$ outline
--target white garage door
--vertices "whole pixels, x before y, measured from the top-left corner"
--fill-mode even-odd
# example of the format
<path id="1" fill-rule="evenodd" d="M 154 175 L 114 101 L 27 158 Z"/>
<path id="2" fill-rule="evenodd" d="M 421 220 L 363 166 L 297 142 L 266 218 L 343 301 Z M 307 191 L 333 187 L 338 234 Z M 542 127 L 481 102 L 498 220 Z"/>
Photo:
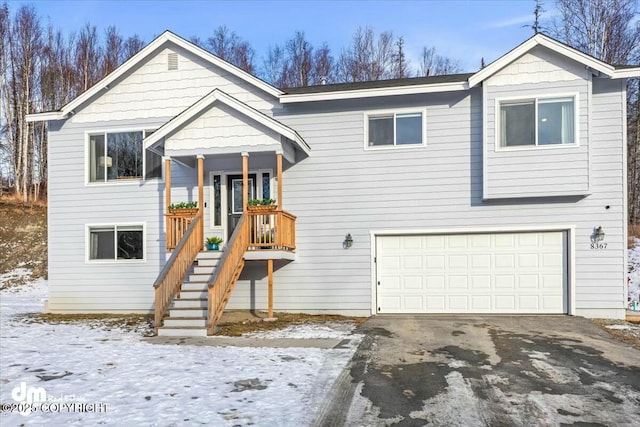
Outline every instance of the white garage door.
<path id="1" fill-rule="evenodd" d="M 529 232 L 523 233 L 467 234 L 399 236 L 377 236 L 376 249 L 377 313 L 538 313 L 559 314 L 567 312 L 567 269 L 565 232 Z"/>

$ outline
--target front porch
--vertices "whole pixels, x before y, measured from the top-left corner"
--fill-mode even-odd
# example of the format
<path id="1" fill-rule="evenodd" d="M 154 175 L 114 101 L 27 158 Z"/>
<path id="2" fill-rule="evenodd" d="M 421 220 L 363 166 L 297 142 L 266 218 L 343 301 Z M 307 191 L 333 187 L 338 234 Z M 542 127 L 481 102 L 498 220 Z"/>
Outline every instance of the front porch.
<path id="1" fill-rule="evenodd" d="M 273 313 L 274 260 L 294 261 L 296 245 L 296 217 L 283 209 L 283 161 L 291 166 L 309 154 L 309 148 L 296 131 L 216 89 L 144 140 L 145 147 L 162 153 L 164 157 L 164 209 L 167 253 L 171 255 L 155 282 L 155 323 L 157 333 L 168 311 L 174 320 L 188 320 L 195 312 L 198 316 L 198 333 L 212 335 L 246 262 L 266 260 L 268 284 L 268 311 L 271 318 Z M 203 258 L 205 238 L 208 234 L 225 239 L 219 259 L 205 269 L 200 269 L 199 260 Z M 197 208 L 189 213 L 171 211 L 173 190 L 188 197 L 188 201 L 197 203 Z M 252 208 L 249 199 L 275 199 L 275 205 Z M 172 168 L 180 164 L 174 189 Z M 184 294 L 199 296 L 185 299 Z M 205 198 L 205 180 L 209 193 Z M 250 158 L 255 163 L 250 170 Z"/>

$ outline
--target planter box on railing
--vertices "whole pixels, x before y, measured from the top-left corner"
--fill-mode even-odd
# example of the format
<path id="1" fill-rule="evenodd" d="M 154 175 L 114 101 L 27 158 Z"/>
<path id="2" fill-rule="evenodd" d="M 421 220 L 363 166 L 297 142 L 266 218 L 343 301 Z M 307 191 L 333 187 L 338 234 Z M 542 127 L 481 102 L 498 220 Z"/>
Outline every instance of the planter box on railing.
<path id="1" fill-rule="evenodd" d="M 277 205 L 255 205 L 253 206 L 248 206 L 247 208 L 249 212 L 259 212 L 263 213 L 270 212 L 277 210 Z"/>
<path id="2" fill-rule="evenodd" d="M 199 213 L 199 209 L 197 208 L 180 208 L 178 209 L 170 209 L 168 215 L 183 216 L 189 216 L 194 217 Z"/>

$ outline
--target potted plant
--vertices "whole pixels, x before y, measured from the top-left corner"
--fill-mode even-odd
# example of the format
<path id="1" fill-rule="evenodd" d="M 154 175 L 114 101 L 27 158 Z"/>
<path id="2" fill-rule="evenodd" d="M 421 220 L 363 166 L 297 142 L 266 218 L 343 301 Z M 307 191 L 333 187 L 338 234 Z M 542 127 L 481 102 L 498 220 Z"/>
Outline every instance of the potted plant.
<path id="1" fill-rule="evenodd" d="M 217 250 L 219 250 L 219 246 L 223 241 L 223 239 L 217 236 L 213 236 L 215 237 L 209 237 L 206 239 L 207 243 L 207 249 L 212 251 Z"/>
<path id="2" fill-rule="evenodd" d="M 256 212 L 268 212 L 276 210 L 277 206 L 275 204 L 275 200 L 270 198 L 266 198 L 264 199 L 252 199 L 248 201 L 248 210 Z"/>
<path id="3" fill-rule="evenodd" d="M 183 202 L 171 204 L 169 207 L 169 211 L 171 214 L 185 216 L 195 216 L 199 210 L 197 206 L 197 201 L 191 202 Z"/>

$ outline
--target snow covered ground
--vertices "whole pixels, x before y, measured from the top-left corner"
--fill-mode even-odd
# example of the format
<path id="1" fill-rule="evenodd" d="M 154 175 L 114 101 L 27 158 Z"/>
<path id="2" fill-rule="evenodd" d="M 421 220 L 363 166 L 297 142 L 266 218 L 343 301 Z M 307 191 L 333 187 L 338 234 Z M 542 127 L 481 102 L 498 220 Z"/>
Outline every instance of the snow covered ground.
<path id="1" fill-rule="evenodd" d="M 345 348 L 326 350 L 308 348 L 274 349 L 151 344 L 140 340 L 140 336 L 130 331 L 97 328 L 84 325 L 27 323 L 15 317 L 21 313 L 42 311 L 46 292 L 46 281 L 39 280 L 28 285 L 0 292 L 0 400 L 4 410 L 0 417 L 2 427 L 22 425 L 123 425 L 140 426 L 151 425 L 168 426 L 201 425 L 231 426 L 242 425 L 304 426 L 311 424 L 333 383 L 352 356 L 361 337 L 351 334 L 351 328 L 342 324 L 292 326 L 288 337 L 315 338 L 338 337 L 352 340 Z M 47 403 L 28 415 L 5 411 L 17 401 L 32 393 L 36 387 L 46 391 Z M 260 338 L 275 338 L 284 334 L 280 331 L 259 333 Z M 101 412 L 68 412 L 81 410 Z"/>
<path id="2" fill-rule="evenodd" d="M 638 301 L 640 304 L 640 239 L 636 238 L 634 247 L 628 250 L 628 257 L 629 279 L 629 298 L 633 301 Z"/>

